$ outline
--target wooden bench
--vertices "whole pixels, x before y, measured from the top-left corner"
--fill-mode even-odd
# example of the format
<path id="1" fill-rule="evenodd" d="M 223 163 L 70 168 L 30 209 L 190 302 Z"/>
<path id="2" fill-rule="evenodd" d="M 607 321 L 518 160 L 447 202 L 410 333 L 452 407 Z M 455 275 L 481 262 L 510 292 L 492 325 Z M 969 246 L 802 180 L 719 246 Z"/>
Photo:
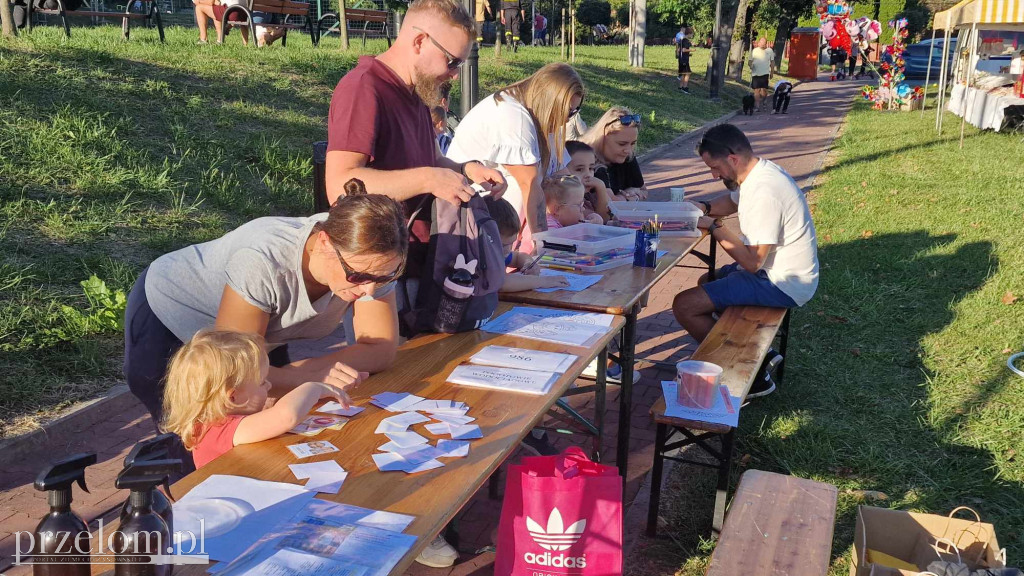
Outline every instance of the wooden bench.
<path id="1" fill-rule="evenodd" d="M 259 46 L 256 35 L 256 25 L 253 21 L 252 12 L 283 15 L 285 19 L 279 23 L 263 23 L 259 26 L 283 29 L 285 34 L 281 37 L 282 46 L 286 46 L 287 38 L 287 31 L 293 29 L 307 29 L 314 47 L 318 45 L 319 37 L 313 26 L 313 20 L 309 16 L 309 2 L 292 0 L 248 0 L 247 4 L 241 4 L 230 6 L 226 9 L 222 17 L 222 28 L 217 42 L 222 42 L 230 26 L 245 26 L 249 28 L 252 45 Z M 302 24 L 288 23 L 289 16 L 301 16 L 306 17 Z M 244 20 L 230 20 L 231 16 L 240 13 L 244 15 Z"/>
<path id="2" fill-rule="evenodd" d="M 836 515 L 837 491 L 835 486 L 790 476 L 754 470 L 742 474 L 706 576 L 768 576 L 778 574 L 789 576 L 825 576 L 830 568 L 833 531 Z"/>
<path id="3" fill-rule="evenodd" d="M 743 404 L 771 344 L 778 334 L 780 338 L 780 352 L 784 359 L 775 372 L 776 381 L 781 382 L 784 372 L 789 326 L 789 314 L 787 309 L 750 306 L 739 306 L 726 309 L 708 336 L 697 349 L 691 359 L 715 363 L 723 368 L 722 384 L 727 386 L 731 395 L 739 397 Z M 653 538 L 656 534 L 663 465 L 665 459 L 699 465 L 718 469 L 718 482 L 712 527 L 715 534 L 721 533 L 729 484 L 735 429 L 729 426 L 681 419 L 665 416 L 665 399 L 660 397 L 649 412 L 657 425 L 647 528 L 647 534 Z M 668 455 L 671 451 L 695 444 L 714 459 L 714 463 Z M 707 442 L 714 437 L 720 437 L 722 448 L 716 449 Z"/>
<path id="4" fill-rule="evenodd" d="M 27 13 L 26 24 L 27 31 L 31 31 L 33 15 L 38 14 L 60 16 L 67 39 L 72 36 L 68 16 L 122 18 L 122 37 L 127 41 L 130 36 L 130 21 L 143 19 L 155 21 L 161 43 L 166 40 L 158 6 L 156 0 L 139 0 L 149 6 L 145 13 L 130 12 L 131 7 L 135 4 L 135 0 L 128 0 L 124 12 L 110 12 L 90 10 L 65 10 L 64 0 L 56 0 L 58 9 L 42 9 L 34 8 L 34 0 L 29 0 Z"/>
<path id="5" fill-rule="evenodd" d="M 388 24 L 389 12 L 384 10 L 360 9 L 345 7 L 344 12 L 347 24 L 363 24 L 362 29 L 358 31 L 362 36 L 362 44 L 365 48 L 368 33 L 385 38 L 390 49 L 391 43 Z M 322 35 L 335 30 L 341 20 L 337 12 L 327 12 L 321 16 L 318 22 L 318 35 Z M 370 23 L 381 24 L 381 30 L 379 31 L 369 29 Z M 346 0 L 338 0 L 343 3 Z"/>

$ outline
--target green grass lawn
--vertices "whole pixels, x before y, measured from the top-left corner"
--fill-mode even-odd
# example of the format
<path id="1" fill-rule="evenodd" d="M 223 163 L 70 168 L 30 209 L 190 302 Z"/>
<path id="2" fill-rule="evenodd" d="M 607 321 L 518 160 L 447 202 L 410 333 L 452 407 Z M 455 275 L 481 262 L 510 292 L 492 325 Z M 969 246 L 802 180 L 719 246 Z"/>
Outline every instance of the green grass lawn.
<path id="1" fill-rule="evenodd" d="M 121 41 L 119 27 L 73 28 L 73 40 L 65 41 L 59 27 L 40 27 L 14 41 L 0 42 L 0 215 L 0 436 L 22 430 L 66 405 L 101 393 L 120 377 L 119 295 L 129 290 L 136 276 L 154 257 L 187 244 L 211 239 L 251 218 L 271 214 L 305 214 L 311 209 L 311 143 L 326 138 L 326 117 L 332 90 L 341 76 L 355 64 L 360 46 L 343 53 L 335 36 L 314 50 L 305 36 L 293 34 L 288 45 L 259 50 L 242 47 L 237 32 L 229 36 L 224 46 L 196 46 L 196 29 L 169 27 L 166 44 L 158 43 L 155 30 L 135 29 L 130 42 Z M 695 78 L 693 96 L 684 97 L 675 90 L 675 63 L 671 47 L 648 48 L 646 70 L 629 69 L 624 47 L 579 46 L 576 63 L 588 89 L 582 117 L 593 122 L 610 104 L 626 104 L 645 116 L 639 147 L 649 149 L 737 107 L 742 88 L 728 86 L 722 103 L 709 103 L 704 86 Z M 496 61 L 492 48 L 481 49 L 481 94 L 487 94 L 558 58 L 558 48 L 527 48 Z M 85 293 L 80 283 L 94 275 L 107 284 L 107 294 L 95 285 Z M 708 51 L 698 51 L 692 60 L 695 71 L 705 69 Z M 383 50 L 383 40 L 368 43 L 368 52 Z"/>
<path id="2" fill-rule="evenodd" d="M 1015 567 L 1024 555 L 1024 381 L 1005 368 L 1008 355 L 1024 349 L 1024 139 L 1021 135 L 980 132 L 968 126 L 964 150 L 958 150 L 959 118 L 946 114 L 944 135 L 936 138 L 933 109 L 926 113 L 878 113 L 857 102 L 837 143 L 834 161 L 824 172 L 812 194 L 822 269 L 817 297 L 793 316 L 786 382 L 779 393 L 744 409 L 737 452 L 748 467 L 787 473 L 837 485 L 841 494 L 833 548 L 833 576 L 847 575 L 858 503 L 945 514 L 959 505 L 970 506 L 996 525 L 999 542 Z M 710 548 L 692 538 L 695 530 L 709 530 L 711 502 L 695 503 L 693 493 L 713 498 L 713 479 L 697 474 L 704 487 L 680 486 L 670 513 L 679 542 L 650 543 L 641 556 L 666 558 L 670 569 L 689 576 L 703 574 Z M 678 467 L 673 483 L 694 475 L 691 467 Z M 863 491 L 881 491 L 885 499 L 862 501 Z"/>

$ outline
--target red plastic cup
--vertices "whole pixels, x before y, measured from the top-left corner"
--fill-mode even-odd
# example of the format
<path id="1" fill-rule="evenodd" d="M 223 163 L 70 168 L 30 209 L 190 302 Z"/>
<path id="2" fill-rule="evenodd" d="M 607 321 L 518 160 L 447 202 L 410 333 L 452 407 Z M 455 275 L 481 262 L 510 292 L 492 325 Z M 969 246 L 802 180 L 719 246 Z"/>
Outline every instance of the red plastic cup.
<path id="1" fill-rule="evenodd" d="M 691 408 L 702 409 L 709 409 L 713 407 L 715 402 L 715 394 L 719 391 L 721 377 L 723 370 L 720 366 L 707 362 L 690 360 L 677 363 L 677 399 L 680 405 Z"/>

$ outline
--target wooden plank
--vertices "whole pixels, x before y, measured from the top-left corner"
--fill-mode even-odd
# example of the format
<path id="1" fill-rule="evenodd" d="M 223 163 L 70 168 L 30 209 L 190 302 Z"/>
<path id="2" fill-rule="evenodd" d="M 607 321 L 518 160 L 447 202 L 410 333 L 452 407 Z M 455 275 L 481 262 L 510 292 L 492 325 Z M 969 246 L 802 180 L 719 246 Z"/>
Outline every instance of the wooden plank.
<path id="1" fill-rule="evenodd" d="M 829 570 L 836 512 L 837 490 L 835 486 L 804 479 L 751 469 L 742 475 L 738 488 L 726 516 L 724 527 L 713 555 L 707 576 L 765 576 L 781 574 L 788 576 L 825 576 Z"/>
<path id="2" fill-rule="evenodd" d="M 625 320 L 616 317 L 607 333 L 590 347 L 582 348 L 488 333 L 478 330 L 454 335 L 432 334 L 414 338 L 400 347 L 394 366 L 349 390 L 353 402 L 369 407 L 339 431 L 323 430 L 315 439 L 331 441 L 340 451 L 300 461 L 336 460 L 350 473 L 338 495 L 321 494 L 319 498 L 368 508 L 412 515 L 416 518 L 405 532 L 419 537 L 416 544 L 391 573 L 400 575 L 419 553 L 473 495 L 543 417 L 556 400 L 567 391 L 579 375 L 621 329 Z M 370 456 L 388 439 L 374 432 L 381 419 L 393 415 L 368 404 L 370 396 L 382 392 L 409 392 L 431 399 L 455 399 L 466 403 L 485 437 L 472 441 L 468 458 L 445 459 L 445 467 L 413 475 L 379 472 Z M 536 396 L 449 385 L 444 381 L 453 369 L 488 344 L 575 354 L 579 359 L 558 379 L 546 396 Z M 298 462 L 285 446 L 313 440 L 302 436 L 287 435 L 263 442 L 237 447 L 172 486 L 172 494 L 178 499 L 212 474 L 229 474 L 280 482 L 297 483 L 287 464 Z M 177 566 L 175 576 L 202 576 L 208 566 Z M 93 565 L 93 574 L 108 572 L 110 565 Z M 500 304 L 496 315 L 506 312 L 512 305 Z M 414 430 L 433 439 L 421 426 Z"/>
<path id="3" fill-rule="evenodd" d="M 141 19 L 148 18 L 149 14 L 116 12 L 107 12 L 85 11 L 75 10 L 77 11 L 65 11 L 65 16 L 101 17 L 105 17 L 119 19 L 123 18 L 134 19 Z M 60 16 L 60 10 L 37 9 L 33 9 L 33 14 L 53 15 Z"/>
<path id="4" fill-rule="evenodd" d="M 722 384 L 727 386 L 731 395 L 745 399 L 760 366 L 787 312 L 785 308 L 771 308 L 751 306 L 739 306 L 726 309 L 708 336 L 690 358 L 715 363 L 723 368 Z M 665 416 L 665 400 L 660 396 L 649 412 L 657 422 L 685 428 L 723 433 L 728 432 L 728 426 L 693 421 Z"/>
<path id="5" fill-rule="evenodd" d="M 660 241 L 659 250 L 665 250 L 669 252 L 659 260 L 657 268 L 653 269 L 627 265 L 602 272 L 603 278 L 590 288 L 579 292 L 558 291 L 547 293 L 532 291 L 502 294 L 500 298 L 505 301 L 575 310 L 623 315 L 629 312 L 639 299 L 669 272 L 704 239 L 705 235 L 699 238 L 665 238 Z"/>

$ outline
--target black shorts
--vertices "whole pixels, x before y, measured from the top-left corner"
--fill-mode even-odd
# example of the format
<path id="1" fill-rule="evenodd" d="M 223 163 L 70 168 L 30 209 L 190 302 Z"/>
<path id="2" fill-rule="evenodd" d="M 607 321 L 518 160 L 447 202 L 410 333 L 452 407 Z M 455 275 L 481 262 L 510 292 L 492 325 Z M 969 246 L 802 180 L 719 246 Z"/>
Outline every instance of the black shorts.
<path id="1" fill-rule="evenodd" d="M 689 59 L 684 60 L 679 58 L 678 63 L 678 74 L 682 75 L 683 74 L 691 74 L 691 69 Z"/>
<path id="2" fill-rule="evenodd" d="M 755 76 L 752 77 L 751 84 L 751 89 L 767 89 L 769 86 L 769 75 L 765 75 Z"/>

